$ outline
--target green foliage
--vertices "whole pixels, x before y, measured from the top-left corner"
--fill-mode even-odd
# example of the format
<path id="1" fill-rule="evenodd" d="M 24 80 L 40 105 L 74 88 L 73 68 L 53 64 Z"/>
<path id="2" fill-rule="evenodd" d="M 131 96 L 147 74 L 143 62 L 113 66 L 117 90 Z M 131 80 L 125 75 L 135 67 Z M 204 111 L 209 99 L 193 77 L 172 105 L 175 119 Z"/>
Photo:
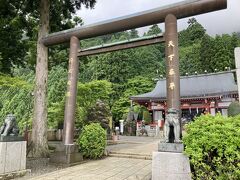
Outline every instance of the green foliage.
<path id="1" fill-rule="evenodd" d="M 185 30 L 181 30 L 183 31 L 179 32 L 179 45 L 182 46 L 188 46 L 201 40 L 203 36 L 204 36 L 206 31 L 200 23 L 199 24 L 195 18 L 192 18 L 188 20 L 188 28 Z"/>
<path id="2" fill-rule="evenodd" d="M 193 172 L 194 179 L 240 179 L 240 161 L 239 163 L 240 155 L 240 146 L 239 148 L 240 140 L 240 116 L 233 117 L 227 118 L 218 114 L 215 116 L 207 115 L 198 117 L 194 122 L 187 125 L 186 130 L 186 135 L 182 138 L 185 146 L 185 153 L 189 156 Z"/>
<path id="3" fill-rule="evenodd" d="M 16 0 L 8 1 L 1 0 L 0 3 L 0 52 L 2 57 L 0 60 L 0 72 L 7 73 L 5 74 L 10 74 L 11 72 L 11 68 L 15 65 L 23 65 L 24 63 L 23 58 L 26 54 L 26 50 L 25 41 L 23 41 L 23 37 L 25 24 L 25 19 L 22 15 L 22 14 L 21 10 L 20 12 L 21 4 L 23 4 Z"/>
<path id="4" fill-rule="evenodd" d="M 163 44 L 159 45 L 155 45 L 133 49 L 126 50 L 115 52 L 89 57 L 87 59 L 80 67 L 82 72 L 80 77 L 81 81 L 86 82 L 93 80 L 107 80 L 113 83 L 123 84 L 127 82 L 127 80 L 135 77 L 136 76 L 143 76 L 151 78 L 155 78 L 157 70 L 158 70 L 160 74 L 164 74 L 165 70 L 164 65 L 164 45 Z M 106 43 L 118 41 L 125 39 L 133 38 L 137 37 L 137 30 L 132 30 L 128 32 L 115 33 L 111 35 L 95 38 L 88 41 L 83 41 L 83 46 L 89 47 L 89 44 L 93 46 L 95 41 L 95 45 L 101 45 L 102 43 Z M 152 34 L 151 29 L 149 32 L 151 36 Z M 158 26 L 157 25 L 158 31 L 161 31 Z"/>
<path id="5" fill-rule="evenodd" d="M 148 110 L 145 108 L 143 111 L 143 119 L 145 124 L 150 124 L 152 122 L 152 118 Z"/>
<path id="6" fill-rule="evenodd" d="M 133 38 L 138 38 L 139 37 L 138 32 L 136 29 L 131 29 L 133 30 L 130 30 L 129 34 L 131 35 L 128 37 Z"/>
<path id="7" fill-rule="evenodd" d="M 237 34 L 229 35 L 224 34 L 221 36 L 218 35 L 214 38 L 213 38 L 207 35 L 203 36 L 200 49 L 200 60 L 202 64 L 203 69 L 208 71 L 209 72 L 213 72 L 216 68 L 219 72 L 225 70 L 225 67 L 229 67 L 232 69 L 236 68 L 235 67 L 234 58 L 234 48 L 237 47 L 237 44 L 239 40 L 236 35 Z"/>
<path id="8" fill-rule="evenodd" d="M 0 61 L 0 72 L 7 74 L 11 74 L 11 68 L 15 66 L 29 67 L 29 65 L 33 68 L 36 61 L 36 51 L 37 37 L 39 25 L 40 15 L 40 1 L 27 0 L 23 0 L 20 2 L 16 0 L 7 1 L 1 0 L 0 3 L 0 30 L 0 51 L 2 58 Z M 77 25 L 82 25 L 83 23 L 81 18 L 75 16 L 76 10 L 81 8 L 82 5 L 88 8 L 93 8 L 97 0 L 77 0 L 73 1 L 69 0 L 64 1 L 52 0 L 50 1 L 50 11 L 44 13 L 49 13 L 50 28 L 49 28 L 51 32 L 54 32 L 71 28 L 75 27 Z M 57 59 L 57 61 L 52 61 L 57 53 L 62 54 L 61 49 L 61 45 L 60 48 L 58 47 L 51 48 L 49 52 L 49 65 L 51 68 L 52 64 L 59 65 L 55 63 L 63 59 Z"/>
<path id="9" fill-rule="evenodd" d="M 58 127 L 58 125 L 63 123 L 64 117 L 65 97 L 66 90 L 67 84 L 67 70 L 59 65 L 60 66 L 57 66 L 53 67 L 49 73 L 48 84 L 48 127 L 53 129 Z"/>
<path id="10" fill-rule="evenodd" d="M 105 128 L 104 129 L 109 131 L 109 122 L 111 114 L 109 107 L 102 101 L 101 100 L 97 100 L 97 102 L 93 106 L 88 109 L 87 117 L 87 121 L 90 123 L 96 122 L 94 123 L 100 123 L 101 127 Z"/>
<path id="11" fill-rule="evenodd" d="M 138 105 L 134 105 L 133 108 L 133 112 L 136 113 L 141 113 L 142 107 L 141 106 L 137 104 Z"/>
<path id="12" fill-rule="evenodd" d="M 51 129 L 61 128 L 60 129 L 63 127 L 64 118 L 65 102 L 66 101 L 58 101 L 60 102 L 51 103 L 51 106 L 48 107 L 48 128 Z"/>
<path id="13" fill-rule="evenodd" d="M 87 125 L 85 126 L 77 142 L 80 148 L 80 150 L 83 154 L 83 156 L 93 159 L 96 159 L 102 157 L 104 154 L 105 149 L 106 145 L 106 131 L 102 128 L 100 124 L 96 123 L 91 123 L 93 124 Z"/>
<path id="14" fill-rule="evenodd" d="M 228 116 L 235 116 L 240 114 L 240 103 L 235 101 L 236 102 L 233 102 L 229 105 L 228 110 Z"/>
<path id="15" fill-rule="evenodd" d="M 0 75 L 0 95 L 1 93 L 0 100 L 0 116 L 1 122 L 8 113 L 15 113 L 21 131 L 23 131 L 26 126 L 31 126 L 32 115 L 33 105 L 33 101 L 34 97 L 32 96 L 33 92 L 34 77 L 34 72 L 30 70 L 25 68 L 26 69 L 15 69 L 13 72 L 14 77 L 4 75 Z M 48 85 L 48 128 L 56 128 L 59 124 L 63 122 L 64 116 L 65 95 L 66 91 L 67 77 L 67 73 L 66 69 L 65 69 L 60 66 L 56 66 L 49 72 Z"/>
<path id="16" fill-rule="evenodd" d="M 156 35 L 162 33 L 162 30 L 157 26 L 159 25 L 155 24 L 153 25 L 152 25 L 147 33 L 147 35 Z"/>
<path id="17" fill-rule="evenodd" d="M 89 113 L 90 108 L 94 107 L 97 101 L 98 100 L 102 100 L 105 104 L 106 102 L 106 106 L 109 106 L 110 102 L 111 98 L 110 100 L 111 95 L 113 92 L 111 83 L 105 80 L 97 81 L 98 80 L 83 84 L 81 83 L 78 84 L 77 104 L 77 113 L 76 120 L 77 126 L 81 128 L 84 125 L 88 123 L 87 117 Z"/>
<path id="18" fill-rule="evenodd" d="M 195 43 L 190 46 L 182 47 L 179 49 L 180 63 L 180 74 L 182 75 L 186 75 L 187 72 L 190 75 L 194 74 L 195 72 L 202 73 L 204 72 L 204 69 L 201 67 L 203 66 L 200 60 L 200 47 L 201 49 L 200 43 Z"/>
<path id="19" fill-rule="evenodd" d="M 115 118 L 116 121 L 122 119 L 123 115 L 128 113 L 130 105 L 129 97 L 131 96 L 140 94 L 148 92 L 152 90 L 154 86 L 154 82 L 150 79 L 146 77 L 138 76 L 137 77 L 130 79 L 129 79 L 124 88 L 125 90 L 119 99 L 114 102 L 112 109 L 112 113 Z"/>
<path id="20" fill-rule="evenodd" d="M 31 89 L 33 88 L 31 84 L 20 78 L 16 77 L 10 77 L 12 76 L 2 74 L 2 76 L 0 73 L 0 89 L 13 87 L 18 88 L 27 89 Z"/>
<path id="21" fill-rule="evenodd" d="M 0 95 L 1 93 L 0 100 L 1 107 L 0 110 L 0 118 L 1 122 L 3 121 L 7 114 L 11 113 L 15 114 L 18 124 L 20 128 L 21 132 L 25 129 L 26 125 L 29 125 L 31 121 L 32 108 L 33 104 L 32 89 L 33 89 L 32 84 L 34 80 L 33 72 L 30 71 L 26 69 L 24 70 L 19 70 L 14 72 L 14 76 L 15 75 L 19 77 L 11 77 L 3 75 L 1 76 L 0 83 Z"/>

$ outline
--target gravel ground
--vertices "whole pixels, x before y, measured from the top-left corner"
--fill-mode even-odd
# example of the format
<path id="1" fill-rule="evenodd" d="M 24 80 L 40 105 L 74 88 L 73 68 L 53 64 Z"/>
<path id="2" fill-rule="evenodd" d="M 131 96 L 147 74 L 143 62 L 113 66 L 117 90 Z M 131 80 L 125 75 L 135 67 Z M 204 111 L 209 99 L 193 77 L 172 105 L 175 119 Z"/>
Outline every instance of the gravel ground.
<path id="1" fill-rule="evenodd" d="M 51 164 L 49 164 L 49 160 L 48 158 L 36 159 L 28 158 L 27 161 L 27 169 L 31 170 L 30 171 L 30 172 L 26 174 L 26 175 L 22 177 L 16 178 L 18 180 L 25 180 L 31 178 L 51 172 L 61 169 L 66 168 L 63 166 Z"/>

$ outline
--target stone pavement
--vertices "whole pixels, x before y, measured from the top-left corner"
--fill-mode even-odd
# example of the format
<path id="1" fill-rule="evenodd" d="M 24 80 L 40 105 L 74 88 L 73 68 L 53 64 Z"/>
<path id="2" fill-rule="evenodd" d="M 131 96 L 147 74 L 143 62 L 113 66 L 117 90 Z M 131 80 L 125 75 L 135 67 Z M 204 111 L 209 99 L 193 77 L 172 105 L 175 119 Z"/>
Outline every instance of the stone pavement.
<path id="1" fill-rule="evenodd" d="M 36 177 L 31 179 L 38 180 L 98 180 L 144 180 L 151 180 L 151 175 L 152 161 L 144 159 L 131 157 L 131 158 L 107 157 L 100 160 L 92 160 L 85 163 L 53 172 Z M 120 139 L 116 145 L 107 146 L 107 150 L 110 152 L 140 155 L 144 154 L 151 156 L 153 151 L 157 151 L 157 144 L 159 140 L 154 138 L 148 137 L 129 137 L 120 136 Z"/>
<path id="2" fill-rule="evenodd" d="M 31 179 L 38 180 L 121 180 L 125 179 L 130 180 L 147 180 L 151 179 L 151 160 L 132 159 L 122 158 L 108 157 L 104 159 L 92 161 L 72 167 L 50 173 L 40 176 Z"/>
<path id="3" fill-rule="evenodd" d="M 157 151 L 158 147 L 158 143 L 160 139 L 155 138 L 151 137 L 145 137 L 127 136 L 120 136 L 120 138 L 117 145 L 108 146 L 107 149 L 109 153 L 110 156 L 119 157 L 137 158 L 140 159 L 152 159 L 152 153 L 153 151 Z"/>

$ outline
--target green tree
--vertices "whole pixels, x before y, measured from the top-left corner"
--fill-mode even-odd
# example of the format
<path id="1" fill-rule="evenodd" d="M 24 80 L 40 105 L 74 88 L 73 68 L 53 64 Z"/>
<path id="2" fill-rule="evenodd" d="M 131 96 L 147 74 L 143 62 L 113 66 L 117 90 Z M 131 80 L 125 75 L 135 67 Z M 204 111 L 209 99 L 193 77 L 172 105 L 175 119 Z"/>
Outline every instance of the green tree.
<path id="1" fill-rule="evenodd" d="M 34 83 L 34 73 L 32 70 L 25 68 L 21 68 L 19 69 L 14 69 L 13 73 L 14 77 L 4 75 L 0 75 L 0 95 L 1 93 L 0 102 L 1 106 L 0 111 L 0 119 L 3 120 L 6 115 L 10 112 L 15 114 L 21 131 L 22 133 L 27 125 L 31 129 L 32 118 L 33 98 L 32 96 L 33 88 L 32 84 Z M 65 98 L 67 78 L 67 70 L 59 65 L 51 69 L 49 73 L 48 90 L 48 128 L 56 128 L 59 123 L 63 123 L 64 115 Z"/>
<path id="2" fill-rule="evenodd" d="M 192 44 L 192 43 L 196 43 L 196 42 L 201 40 L 201 39 L 206 33 L 206 31 L 203 26 L 199 23 L 197 21 L 195 18 L 192 18 L 188 20 L 188 28 L 179 32 L 179 45 L 182 46 L 188 46 Z"/>
<path id="3" fill-rule="evenodd" d="M 130 99 L 129 101 L 130 96 L 137 95 L 151 91 L 153 89 L 154 83 L 151 79 L 150 79 L 146 77 L 138 76 L 136 77 L 128 80 L 128 81 L 125 85 L 125 90 L 119 99 L 115 101 L 113 106 L 112 109 L 112 113 L 115 119 L 115 121 L 117 121 L 123 118 L 123 115 L 128 113 L 130 105 Z"/>
<path id="4" fill-rule="evenodd" d="M 109 106 L 111 102 L 111 99 L 110 99 L 113 92 L 111 83 L 105 80 L 99 80 L 101 81 L 96 80 L 91 82 L 83 84 L 81 83 L 78 84 L 77 104 L 77 110 L 76 122 L 78 127 L 81 128 L 86 124 L 88 123 L 88 119 L 87 117 L 89 113 L 89 109 L 90 109 L 96 105 L 97 100 L 100 100 L 104 102 L 106 106 Z"/>
<path id="5" fill-rule="evenodd" d="M 204 72 L 204 69 L 202 69 L 202 65 L 203 66 L 200 60 L 200 47 L 201 49 L 200 43 L 196 43 L 191 46 L 181 47 L 179 48 L 180 66 L 180 74 L 184 76 L 185 75 L 189 74 L 190 75 L 194 74 L 195 72 L 200 73 Z"/>
<path id="6" fill-rule="evenodd" d="M 100 123 L 101 126 L 106 130 L 110 131 L 109 122 L 111 114 L 109 107 L 107 104 L 100 100 L 97 100 L 95 104 L 91 107 L 88 109 L 87 118 L 88 123 Z"/>
<path id="7" fill-rule="evenodd" d="M 217 35 L 215 36 L 217 37 L 213 38 L 208 35 L 204 35 L 201 42 L 200 53 L 200 60 L 202 64 L 203 69 L 208 71 L 209 72 L 213 72 L 216 68 L 219 72 L 225 70 L 225 67 L 229 67 L 233 69 L 235 68 L 234 55 L 234 48 L 238 46 L 239 39 L 236 34 L 230 35 L 224 34 L 221 36 Z"/>
<path id="8" fill-rule="evenodd" d="M 152 35 L 156 35 L 160 33 L 162 33 L 162 31 L 157 24 L 153 24 L 155 25 L 152 25 L 147 33 L 148 36 Z"/>
<path id="9" fill-rule="evenodd" d="M 64 116 L 65 99 L 65 95 L 67 88 L 67 69 L 62 67 L 63 66 L 59 65 L 52 68 L 49 73 L 48 82 L 48 128 L 56 128 L 60 125 L 63 124 Z"/>
<path id="10" fill-rule="evenodd" d="M 91 7 L 95 4 L 95 0 L 62 1 L 51 2 L 52 7 L 50 4 L 50 0 L 40 0 L 39 4 L 34 1 L 30 1 L 29 6 L 38 7 L 33 9 L 38 10 L 39 16 L 38 41 L 37 45 L 36 78 L 35 90 L 34 111 L 33 123 L 32 136 L 32 155 L 35 157 L 44 157 L 48 155 L 48 150 L 46 133 L 47 129 L 47 105 L 46 100 L 47 86 L 48 64 L 48 48 L 44 46 L 41 40 L 49 33 L 50 26 L 49 23 L 50 20 L 54 20 L 54 25 L 57 24 L 57 28 L 59 24 L 68 24 L 63 20 L 72 18 L 72 13 L 75 13 L 75 8 L 79 9 L 81 6 L 81 4 L 85 4 L 86 7 Z M 58 11 L 60 7 L 62 11 Z M 62 16 L 59 15 L 60 12 L 62 13 Z"/>
<path id="11" fill-rule="evenodd" d="M 200 51 L 200 60 L 202 64 L 202 70 L 207 70 L 209 72 L 213 72 L 213 68 L 214 69 L 212 65 L 214 62 L 214 58 L 213 60 L 215 52 L 214 47 L 214 39 L 208 35 L 204 35 L 201 42 Z"/>
<path id="12" fill-rule="evenodd" d="M 13 1 L 5 0 L 0 0 L 0 38 L 0 51 L 1 55 L 0 64 L 0 72 L 10 74 L 11 72 L 11 68 L 16 65 L 18 66 L 20 65 L 24 65 L 23 57 L 25 56 L 26 48 L 26 44 L 24 40 L 23 39 L 24 32 L 25 22 L 26 21 L 22 14 L 24 14 L 20 11 L 21 7 L 21 3 L 18 2 L 20 1 L 12 0 Z"/>
<path id="13" fill-rule="evenodd" d="M 215 49 L 214 47 L 215 53 L 213 57 L 214 57 L 214 63 L 212 66 L 217 69 L 222 70 L 226 69 L 225 68 L 225 67 L 229 67 L 233 69 L 235 69 L 234 53 L 234 49 L 237 45 L 237 41 L 235 35 L 231 36 L 226 34 L 224 34 L 221 36 L 216 35 L 215 39 L 214 44 L 215 42 Z"/>
<path id="14" fill-rule="evenodd" d="M 130 38 L 138 38 L 139 37 L 138 32 L 136 29 L 133 29 L 129 31 L 129 34 Z"/>
<path id="15" fill-rule="evenodd" d="M 32 98 L 31 93 L 33 88 L 32 84 L 34 79 L 33 71 L 32 73 L 31 71 L 26 69 L 22 70 L 18 69 L 13 72 L 14 75 L 19 77 L 12 77 L 4 75 L 0 75 L 0 106 L 1 104 L 0 112 L 0 116 L 1 122 L 3 121 L 7 114 L 12 113 L 14 113 L 16 117 L 18 124 L 20 128 L 20 132 L 24 131 L 26 126 L 30 124 L 32 115 Z"/>

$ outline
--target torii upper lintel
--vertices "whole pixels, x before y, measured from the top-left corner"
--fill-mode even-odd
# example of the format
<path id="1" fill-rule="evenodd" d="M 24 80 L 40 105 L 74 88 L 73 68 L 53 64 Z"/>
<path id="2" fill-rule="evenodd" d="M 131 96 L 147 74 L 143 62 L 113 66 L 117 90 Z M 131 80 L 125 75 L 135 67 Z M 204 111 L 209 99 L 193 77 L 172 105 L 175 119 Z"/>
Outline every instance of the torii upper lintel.
<path id="1" fill-rule="evenodd" d="M 85 39 L 108 34 L 141 27 L 164 22 L 165 18 L 168 14 L 172 14 L 178 19 L 184 18 L 192 16 L 206 13 L 223 9 L 227 8 L 227 0 L 186 0 L 181 2 L 161 7 L 121 17 L 97 23 L 90 25 L 83 26 L 50 34 L 41 40 L 45 46 L 50 46 L 65 43 L 69 43 L 72 36 L 74 36 L 80 39 Z"/>

